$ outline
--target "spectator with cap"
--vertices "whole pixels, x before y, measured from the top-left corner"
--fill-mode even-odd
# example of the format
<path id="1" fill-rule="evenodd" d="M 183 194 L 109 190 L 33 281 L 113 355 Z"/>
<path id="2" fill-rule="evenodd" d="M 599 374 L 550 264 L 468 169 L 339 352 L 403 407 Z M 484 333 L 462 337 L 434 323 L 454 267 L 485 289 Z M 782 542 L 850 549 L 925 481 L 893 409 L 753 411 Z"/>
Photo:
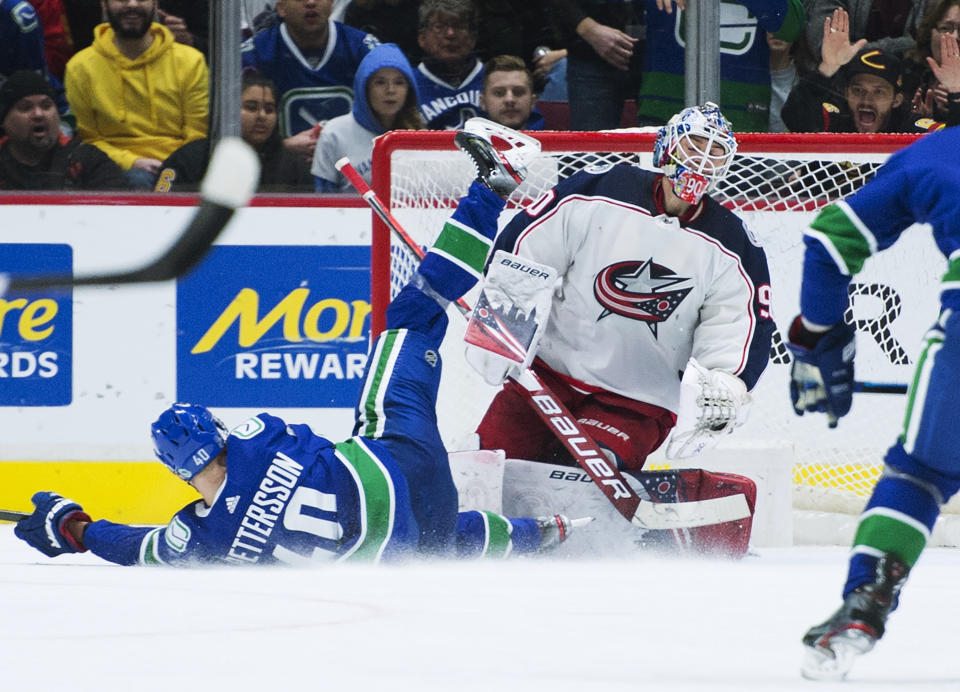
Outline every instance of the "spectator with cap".
<path id="1" fill-rule="evenodd" d="M 791 132 L 848 132 L 871 133 L 888 132 L 921 133 L 941 128 L 944 124 L 925 118 L 913 118 L 904 103 L 902 62 L 893 55 L 877 49 L 864 48 L 864 38 L 851 44 L 846 21 L 836 21 L 825 26 L 822 46 L 822 58 L 815 71 L 803 76 L 798 84 L 791 91 L 781 113 L 783 121 Z"/>
<path id="2" fill-rule="evenodd" d="M 483 87 L 480 98 L 480 106 L 484 116 L 497 123 L 518 130 L 544 130 L 544 117 L 535 108 L 537 98 L 534 88 L 533 74 L 520 57 L 511 55 L 498 55 L 485 62 L 483 73 Z"/>
<path id="3" fill-rule="evenodd" d="M 122 189 L 126 187 L 121 170 L 110 158 L 96 147 L 65 136 L 60 132 L 60 117 L 55 101 L 55 91 L 40 73 L 29 70 L 21 70 L 12 74 L 0 88 L 0 160 L 0 190 L 95 190 Z"/>

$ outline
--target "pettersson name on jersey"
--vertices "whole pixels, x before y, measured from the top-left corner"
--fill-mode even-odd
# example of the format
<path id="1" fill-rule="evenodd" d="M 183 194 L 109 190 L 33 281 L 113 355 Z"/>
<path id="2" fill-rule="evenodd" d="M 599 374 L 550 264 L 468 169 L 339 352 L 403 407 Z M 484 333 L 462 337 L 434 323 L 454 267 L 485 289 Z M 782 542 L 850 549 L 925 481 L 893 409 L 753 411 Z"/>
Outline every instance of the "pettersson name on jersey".
<path id="1" fill-rule="evenodd" d="M 231 562 L 255 563 L 259 561 L 265 545 L 291 497 L 294 488 L 303 470 L 303 466 L 279 451 L 261 481 L 258 489 L 244 514 L 226 559 Z"/>

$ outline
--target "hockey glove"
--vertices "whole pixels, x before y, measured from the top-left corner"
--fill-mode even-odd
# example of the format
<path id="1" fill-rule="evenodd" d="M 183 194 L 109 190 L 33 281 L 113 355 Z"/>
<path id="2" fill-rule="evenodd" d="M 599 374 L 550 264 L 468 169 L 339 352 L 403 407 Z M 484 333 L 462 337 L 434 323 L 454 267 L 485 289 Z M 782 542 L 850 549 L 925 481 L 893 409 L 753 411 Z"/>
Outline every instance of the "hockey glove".
<path id="1" fill-rule="evenodd" d="M 80 505 L 55 493 L 49 492 L 36 492 L 31 499 L 35 507 L 33 514 L 17 523 L 14 530 L 16 536 L 51 558 L 66 553 L 86 552 L 87 548 L 81 543 L 77 542 L 66 528 L 67 523 L 72 520 L 91 521 L 90 516 L 84 512 Z"/>
<path id="2" fill-rule="evenodd" d="M 790 395 L 796 415 L 803 415 L 805 411 L 826 413 L 829 427 L 836 428 L 839 418 L 847 414 L 851 408 L 854 377 L 855 331 L 842 320 L 825 332 L 814 333 L 804 327 L 798 315 L 790 326 L 788 346 L 794 358 L 791 371 Z"/>
<path id="3" fill-rule="evenodd" d="M 696 359 L 690 357 L 682 378 L 677 420 L 666 447 L 665 454 L 668 459 L 690 458 L 717 444 L 719 440 L 746 422 L 752 401 L 743 380 L 727 372 L 717 369 L 708 369 L 700 365 Z"/>

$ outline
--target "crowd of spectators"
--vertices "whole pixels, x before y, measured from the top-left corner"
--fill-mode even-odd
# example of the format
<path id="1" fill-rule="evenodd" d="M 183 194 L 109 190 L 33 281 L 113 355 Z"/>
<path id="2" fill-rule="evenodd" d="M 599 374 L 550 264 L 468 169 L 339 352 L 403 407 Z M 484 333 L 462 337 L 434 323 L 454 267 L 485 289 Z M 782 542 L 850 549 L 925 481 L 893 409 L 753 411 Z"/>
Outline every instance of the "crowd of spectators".
<path id="1" fill-rule="evenodd" d="M 261 190 L 344 192 L 346 184 L 332 163 L 345 154 L 368 177 L 373 138 L 392 129 L 457 129 L 477 114 L 517 129 L 595 130 L 662 123 L 683 104 L 686 0 L 244 0 L 242 132 L 265 161 Z M 210 0 L 0 0 L 0 82 L 8 124 L 0 123 L 0 161 L 5 167 L 0 189 L 51 188 L 194 190 L 208 159 L 210 28 Z M 738 132 L 927 132 L 960 123 L 960 0 L 720 0 L 720 107 Z M 50 89 L 40 90 L 20 72 L 40 76 Z M 108 176 L 100 158 L 91 156 L 91 145 L 113 163 Z M 84 175 L 66 173 L 77 157 L 84 160 Z M 37 92 L 23 96 L 24 83 Z M 20 94 L 25 104 L 8 102 Z M 57 138 L 48 131 L 55 120 Z"/>

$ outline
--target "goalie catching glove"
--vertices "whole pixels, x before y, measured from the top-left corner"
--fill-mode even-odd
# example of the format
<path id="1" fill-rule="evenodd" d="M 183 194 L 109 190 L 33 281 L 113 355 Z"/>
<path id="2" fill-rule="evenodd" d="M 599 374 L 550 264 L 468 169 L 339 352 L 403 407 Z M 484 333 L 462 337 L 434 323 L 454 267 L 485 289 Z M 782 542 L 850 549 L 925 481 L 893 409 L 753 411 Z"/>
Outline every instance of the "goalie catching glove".
<path id="1" fill-rule="evenodd" d="M 715 445 L 720 438 L 730 433 L 746 421 L 751 400 L 743 380 L 725 371 L 706 369 L 691 357 L 682 376 L 679 408 L 676 425 L 669 439 L 665 454 L 668 459 L 689 458 Z"/>
<path id="2" fill-rule="evenodd" d="M 481 374 L 487 383 L 496 386 L 502 384 L 505 379 L 526 369 L 532 362 L 549 315 L 553 293 L 559 281 L 558 273 L 553 268 L 499 249 L 489 264 L 477 303 L 470 317 L 464 338 L 467 343 L 466 358 L 470 365 Z"/>
<path id="3" fill-rule="evenodd" d="M 791 370 L 790 394 L 793 407 L 797 415 L 803 415 L 805 411 L 826 413 L 829 427 L 836 428 L 839 418 L 851 411 L 854 377 L 855 331 L 843 321 L 823 332 L 814 332 L 804 325 L 802 318 L 798 315 L 790 325 L 788 346 L 794 358 Z"/>
<path id="4" fill-rule="evenodd" d="M 77 520 L 89 522 L 91 518 L 78 503 L 51 492 L 36 492 L 31 499 L 36 509 L 32 514 L 15 525 L 14 532 L 16 536 L 49 557 L 54 557 L 67 553 L 85 552 L 87 548 L 73 537 L 67 526 L 70 521 Z"/>

